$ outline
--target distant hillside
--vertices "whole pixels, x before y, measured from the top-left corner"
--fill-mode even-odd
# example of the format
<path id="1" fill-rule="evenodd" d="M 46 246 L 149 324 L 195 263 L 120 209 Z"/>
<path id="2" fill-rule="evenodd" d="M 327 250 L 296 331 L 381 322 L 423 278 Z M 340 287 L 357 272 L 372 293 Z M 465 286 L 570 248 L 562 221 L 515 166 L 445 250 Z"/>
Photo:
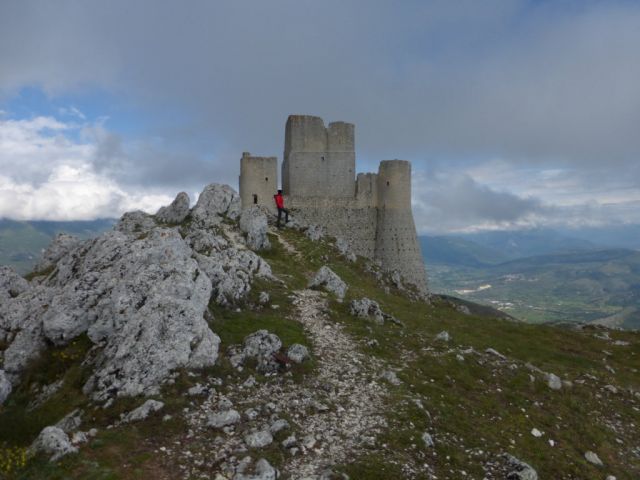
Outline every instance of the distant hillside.
<path id="1" fill-rule="evenodd" d="M 505 256 L 513 255 L 524 245 L 530 245 L 534 251 L 573 247 L 573 253 L 550 253 L 496 262 L 501 253 L 499 249 L 475 242 L 466 237 L 422 237 L 421 241 L 430 279 L 430 286 L 435 292 L 453 295 L 497 307 L 518 318 L 533 322 L 596 322 L 627 328 L 640 328 L 640 252 L 627 249 L 585 249 L 590 243 L 555 235 L 551 236 L 546 248 L 540 231 L 530 237 L 531 231 L 516 235 L 512 232 L 502 235 L 495 233 L 478 236 L 487 243 L 503 246 Z M 509 248 L 508 238 L 515 240 Z"/>
<path id="2" fill-rule="evenodd" d="M 10 265 L 21 273 L 27 273 L 37 261 L 41 252 L 56 234 L 63 232 L 75 235 L 81 238 L 90 238 L 112 227 L 116 220 L 109 219 L 100 219 L 92 221 L 70 221 L 66 222 L 36 221 L 24 222 L 4 219 L 0 219 L 0 265 Z"/>

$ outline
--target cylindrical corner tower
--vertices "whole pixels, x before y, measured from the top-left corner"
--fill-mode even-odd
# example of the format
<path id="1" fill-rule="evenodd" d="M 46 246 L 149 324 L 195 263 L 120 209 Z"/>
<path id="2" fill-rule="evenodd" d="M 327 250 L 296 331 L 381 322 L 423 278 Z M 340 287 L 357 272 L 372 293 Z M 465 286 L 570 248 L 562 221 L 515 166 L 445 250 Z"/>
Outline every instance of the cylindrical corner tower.
<path id="1" fill-rule="evenodd" d="M 241 171 L 239 181 L 240 195 L 242 207 L 246 208 L 254 204 L 263 205 L 271 210 L 275 210 L 273 196 L 277 191 L 277 157 L 261 157 L 253 156 L 248 152 L 243 152 L 241 163 Z"/>
<path id="2" fill-rule="evenodd" d="M 382 267 L 388 271 L 398 271 L 406 281 L 413 284 L 423 293 L 427 293 L 427 281 L 424 263 L 417 237 L 411 206 L 411 162 L 400 160 L 391 161 L 382 161 L 379 166 L 377 194 L 378 215 L 375 257 L 382 262 Z"/>

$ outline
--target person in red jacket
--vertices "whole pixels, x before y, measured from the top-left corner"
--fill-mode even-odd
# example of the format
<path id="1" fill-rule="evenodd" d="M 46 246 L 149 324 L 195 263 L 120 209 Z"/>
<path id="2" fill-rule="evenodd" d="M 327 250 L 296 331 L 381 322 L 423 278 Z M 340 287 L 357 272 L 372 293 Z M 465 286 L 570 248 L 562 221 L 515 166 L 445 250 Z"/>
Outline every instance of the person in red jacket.
<path id="1" fill-rule="evenodd" d="M 288 223 L 288 219 L 289 211 L 288 209 L 284 208 L 284 199 L 282 194 L 282 190 L 278 190 L 278 193 L 274 197 L 278 212 L 277 223 L 277 228 L 281 228 L 280 224 L 283 211 L 285 214 L 285 224 Z"/>

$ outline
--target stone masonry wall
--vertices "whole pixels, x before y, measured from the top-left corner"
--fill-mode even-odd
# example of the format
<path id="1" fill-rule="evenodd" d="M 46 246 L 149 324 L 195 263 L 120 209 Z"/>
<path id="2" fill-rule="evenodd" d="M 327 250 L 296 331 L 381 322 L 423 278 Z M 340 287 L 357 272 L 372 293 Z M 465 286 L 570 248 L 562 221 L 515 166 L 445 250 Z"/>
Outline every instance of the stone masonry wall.
<path id="1" fill-rule="evenodd" d="M 276 210 L 273 197 L 277 190 L 277 157 L 263 157 L 253 156 L 248 152 L 244 152 L 241 161 L 241 172 L 239 180 L 241 201 L 243 206 L 248 206 L 255 203 L 266 206 L 269 210 L 274 211 Z"/>

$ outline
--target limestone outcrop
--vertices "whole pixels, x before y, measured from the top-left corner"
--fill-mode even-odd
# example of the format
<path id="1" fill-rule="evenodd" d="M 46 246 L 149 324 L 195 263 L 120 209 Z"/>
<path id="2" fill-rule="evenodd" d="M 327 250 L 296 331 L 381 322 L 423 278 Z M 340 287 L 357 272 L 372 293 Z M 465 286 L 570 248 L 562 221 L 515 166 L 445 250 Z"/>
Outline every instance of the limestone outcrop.
<path id="1" fill-rule="evenodd" d="M 180 192 L 170 205 L 160 208 L 155 215 L 160 222 L 171 224 L 178 224 L 184 221 L 190 212 L 190 199 L 186 192 Z"/>
<path id="2" fill-rule="evenodd" d="M 322 287 L 326 290 L 336 295 L 336 297 L 339 301 L 343 300 L 348 288 L 345 282 L 334 272 L 328 266 L 323 266 L 318 271 L 309 284 L 309 288 L 315 288 Z"/>
<path id="3" fill-rule="evenodd" d="M 210 299 L 226 306 L 238 301 L 249 292 L 254 277 L 273 278 L 269 265 L 255 253 L 228 241 L 218 228 L 225 215 L 237 218 L 239 212 L 238 195 L 228 186 L 214 184 L 207 186 L 191 213 L 194 223 L 168 227 L 189 214 L 187 194 L 180 194 L 171 205 L 160 210 L 156 217 L 140 212 L 127 212 L 112 230 L 92 240 L 82 241 L 66 236 L 58 236 L 46 253 L 40 265 L 50 270 L 30 283 L 5 266 L 0 271 L 0 340 L 9 345 L 4 352 L 3 377 L 15 385 L 28 362 L 39 354 L 46 344 L 63 346 L 81 335 L 86 335 L 95 346 L 85 360 L 93 370 L 82 390 L 96 401 L 106 401 L 116 396 L 153 395 L 176 368 L 196 369 L 212 366 L 217 360 L 220 339 L 210 328 L 206 320 Z"/>
<path id="4" fill-rule="evenodd" d="M 268 223 L 267 216 L 263 210 L 257 205 L 243 210 L 240 216 L 239 225 L 242 232 L 246 234 L 246 238 L 247 246 L 253 250 L 262 250 L 270 248 L 270 243 L 267 235 Z"/>

